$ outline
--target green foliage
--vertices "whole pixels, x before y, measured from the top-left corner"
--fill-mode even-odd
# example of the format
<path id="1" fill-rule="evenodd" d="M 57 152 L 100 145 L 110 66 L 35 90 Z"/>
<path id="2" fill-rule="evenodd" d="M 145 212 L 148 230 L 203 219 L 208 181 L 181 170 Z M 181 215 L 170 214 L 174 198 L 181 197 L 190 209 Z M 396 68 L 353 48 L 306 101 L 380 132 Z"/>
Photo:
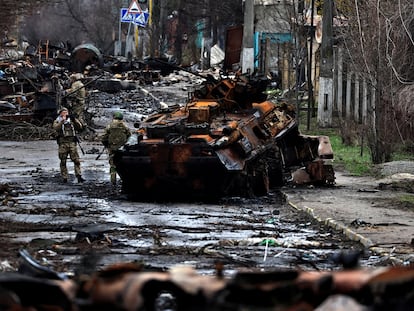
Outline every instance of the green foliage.
<path id="1" fill-rule="evenodd" d="M 406 194 L 399 197 L 400 202 L 406 207 L 404 208 L 410 209 L 414 209 L 414 195 L 412 194 Z"/>
<path id="2" fill-rule="evenodd" d="M 373 167 L 370 155 L 369 149 L 365 146 L 364 147 L 358 146 L 347 146 L 342 143 L 342 138 L 337 134 L 330 136 L 331 143 L 334 153 L 334 166 L 342 167 L 346 170 L 355 175 L 359 176 L 372 173 L 372 169 Z"/>
<path id="3" fill-rule="evenodd" d="M 414 146 L 407 144 L 406 145 L 396 149 L 393 153 L 393 160 L 396 161 L 404 160 L 409 161 L 414 161 Z"/>
<path id="4" fill-rule="evenodd" d="M 309 131 L 307 128 L 307 117 L 304 112 L 300 117 L 300 124 L 299 128 L 301 133 L 307 135 L 325 135 L 329 137 L 334 154 L 334 158 L 333 165 L 336 170 L 341 169 L 345 170 L 354 175 L 358 176 L 376 174 L 375 164 L 373 164 L 370 151 L 366 143 L 361 147 L 361 143 L 351 146 L 344 144 L 338 128 L 318 128 L 315 117 L 310 118 Z M 413 145 L 406 144 L 406 145 L 394 150 L 392 154 L 392 160 L 395 161 L 403 160 L 408 161 L 414 161 Z"/>
<path id="5" fill-rule="evenodd" d="M 361 146 L 348 146 L 343 143 L 338 130 L 331 128 L 317 128 L 313 127 L 309 130 L 303 129 L 307 125 L 302 121 L 300 128 L 301 133 L 308 135 L 324 135 L 329 136 L 334 154 L 334 159 L 333 164 L 335 169 L 343 169 L 354 175 L 360 176 L 373 173 L 373 166 L 370 155 L 369 149 L 365 146 L 361 148 Z M 313 123 L 315 118 L 311 120 Z"/>

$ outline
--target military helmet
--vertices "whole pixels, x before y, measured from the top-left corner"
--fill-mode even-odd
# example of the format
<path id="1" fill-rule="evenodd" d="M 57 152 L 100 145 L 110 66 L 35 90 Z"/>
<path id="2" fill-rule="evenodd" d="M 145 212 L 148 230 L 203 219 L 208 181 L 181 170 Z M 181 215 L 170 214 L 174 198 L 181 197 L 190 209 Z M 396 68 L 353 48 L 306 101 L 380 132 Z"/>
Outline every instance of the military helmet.
<path id="1" fill-rule="evenodd" d="M 64 107 L 60 109 L 58 113 L 60 114 L 64 111 L 67 111 L 68 113 L 68 109 Z"/>
<path id="2" fill-rule="evenodd" d="M 113 117 L 114 119 L 123 120 L 123 116 L 122 112 L 117 111 L 117 112 L 114 113 Z"/>

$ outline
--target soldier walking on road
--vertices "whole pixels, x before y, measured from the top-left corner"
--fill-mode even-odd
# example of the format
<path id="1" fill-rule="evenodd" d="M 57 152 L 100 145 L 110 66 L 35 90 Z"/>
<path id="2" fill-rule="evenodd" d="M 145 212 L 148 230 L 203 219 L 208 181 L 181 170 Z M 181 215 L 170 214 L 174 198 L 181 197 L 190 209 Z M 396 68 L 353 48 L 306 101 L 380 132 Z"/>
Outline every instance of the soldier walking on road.
<path id="1" fill-rule="evenodd" d="M 115 151 L 125 144 L 131 134 L 129 129 L 123 120 L 123 114 L 120 112 L 115 112 L 113 116 L 113 120 L 111 122 L 106 128 L 101 140 L 103 145 L 108 149 L 110 169 L 110 176 L 111 182 L 114 186 L 116 183 L 116 167 L 114 163 L 114 159 Z"/>
<path id="2" fill-rule="evenodd" d="M 77 138 L 76 133 L 82 130 L 82 125 L 75 117 L 69 116 L 69 112 L 67 108 L 62 108 L 59 112 L 59 116 L 55 120 L 53 124 L 53 128 L 56 132 L 57 136 L 58 150 L 58 154 L 60 161 L 60 170 L 63 181 L 65 184 L 68 180 L 68 170 L 66 165 L 68 154 L 74 165 L 75 175 L 79 183 L 81 183 L 86 180 L 84 180 L 81 175 L 80 159 L 77 148 Z"/>
<path id="3" fill-rule="evenodd" d="M 79 73 L 74 74 L 70 75 L 71 86 L 69 89 L 65 90 L 64 95 L 68 96 L 71 102 L 70 107 L 74 116 L 81 122 L 82 126 L 85 126 L 84 115 L 85 104 L 86 92 L 85 87 L 81 80 L 83 74 Z"/>

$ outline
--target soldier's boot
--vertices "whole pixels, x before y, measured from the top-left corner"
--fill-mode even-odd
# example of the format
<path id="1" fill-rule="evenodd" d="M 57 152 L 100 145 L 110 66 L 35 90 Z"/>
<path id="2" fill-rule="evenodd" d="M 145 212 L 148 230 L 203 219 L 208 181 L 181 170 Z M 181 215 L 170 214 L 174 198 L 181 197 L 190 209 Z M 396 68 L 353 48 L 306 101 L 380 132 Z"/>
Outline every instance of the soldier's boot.
<path id="1" fill-rule="evenodd" d="M 86 180 L 80 175 L 75 176 L 77 177 L 78 183 L 82 183 Z"/>

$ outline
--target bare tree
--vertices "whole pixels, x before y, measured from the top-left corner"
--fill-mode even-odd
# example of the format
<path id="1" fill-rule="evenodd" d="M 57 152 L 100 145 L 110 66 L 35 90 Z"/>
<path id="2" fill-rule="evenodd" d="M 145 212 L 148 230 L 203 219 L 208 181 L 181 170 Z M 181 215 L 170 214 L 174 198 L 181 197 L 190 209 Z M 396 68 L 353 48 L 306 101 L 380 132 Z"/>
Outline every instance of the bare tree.
<path id="1" fill-rule="evenodd" d="M 119 20 L 119 11 L 122 1 L 105 0 L 97 1 L 73 0 L 63 0 L 41 6 L 32 14 L 28 14 L 24 21 L 22 33 L 34 44 L 39 40 L 47 39 L 57 41 L 70 41 L 73 46 L 86 42 L 89 42 L 94 44 L 105 53 L 113 50 L 113 44 Z"/>
<path id="2" fill-rule="evenodd" d="M 242 0 L 227 0 L 223 1 L 205 0 L 194 0 L 190 1 L 176 0 L 174 7 L 169 7 L 170 10 L 178 10 L 179 22 L 178 28 L 180 33 L 185 33 L 192 40 L 196 41 L 197 45 L 192 48 L 202 49 L 200 42 L 196 40 L 202 35 L 207 42 L 210 47 L 217 43 L 222 44 L 224 41 L 226 27 L 227 28 L 234 25 L 239 25 L 243 23 Z M 180 63 L 182 54 L 181 48 L 181 38 L 178 38 L 176 45 L 177 57 Z"/>
<path id="3" fill-rule="evenodd" d="M 55 2 L 45 1 L 44 6 L 41 2 L 35 10 L 26 10 L 22 34 L 35 44 L 40 40 L 46 39 L 58 41 L 70 41 L 74 47 L 80 43 L 89 42 L 94 44 L 104 53 L 112 53 L 114 41 L 118 39 L 118 32 L 120 8 L 128 5 L 131 1 L 121 0 L 102 0 L 98 1 L 78 0 L 56 0 Z M 179 27 L 180 33 L 186 32 L 188 37 L 195 40 L 200 30 L 197 26 L 197 22 L 203 19 L 208 20 L 206 32 L 211 33 L 213 44 L 219 41 L 223 42 L 225 28 L 231 25 L 242 23 L 242 0 L 225 0 L 220 2 L 209 0 L 194 0 L 190 1 L 176 0 L 153 0 L 152 23 L 147 28 L 151 53 L 155 51 L 161 53 L 166 31 L 165 26 L 169 16 L 174 11 L 179 12 Z M 121 28 L 124 35 L 128 32 L 127 24 L 123 23 Z M 177 51 L 180 56 L 180 45 Z M 154 48 L 157 44 L 161 48 Z"/>
<path id="4" fill-rule="evenodd" d="M 373 162 L 378 163 L 391 160 L 392 153 L 397 143 L 403 142 L 410 137 L 401 136 L 408 131 L 403 130 L 400 120 L 401 107 L 396 96 L 404 86 L 413 84 L 414 78 L 414 42 L 412 36 L 414 28 L 414 3 L 410 0 L 368 0 L 364 1 L 342 0 L 338 10 L 347 17 L 347 27 L 343 28 L 344 43 L 348 51 L 352 70 L 365 78 L 375 91 L 375 96 L 368 115 L 369 125 L 366 132 Z M 413 137 L 413 132 L 406 134 Z M 412 115 L 407 117 L 412 119 Z"/>

